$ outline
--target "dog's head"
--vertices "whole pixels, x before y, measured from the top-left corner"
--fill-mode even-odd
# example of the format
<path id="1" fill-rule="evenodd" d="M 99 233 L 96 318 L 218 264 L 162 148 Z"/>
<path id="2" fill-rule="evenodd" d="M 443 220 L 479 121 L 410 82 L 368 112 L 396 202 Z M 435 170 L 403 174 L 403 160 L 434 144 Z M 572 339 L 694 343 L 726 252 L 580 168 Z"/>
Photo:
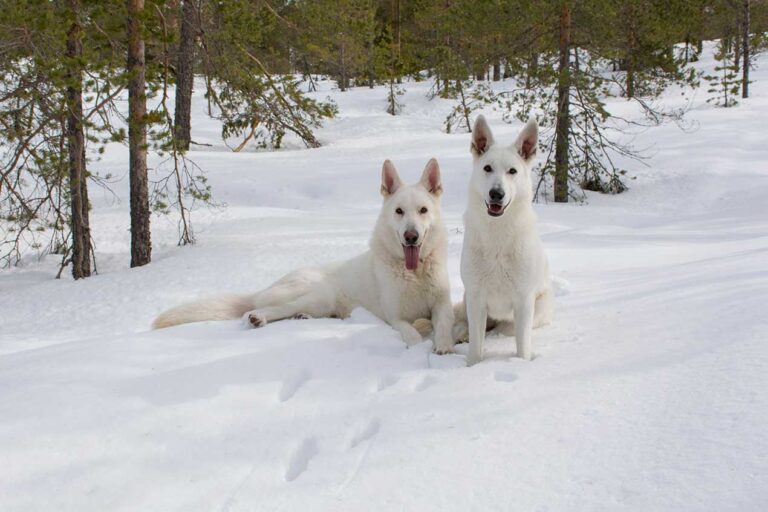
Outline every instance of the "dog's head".
<path id="1" fill-rule="evenodd" d="M 503 215 L 507 207 L 515 201 L 530 201 L 532 193 L 530 172 L 537 152 L 538 126 L 535 120 L 531 119 L 525 126 L 513 144 L 509 146 L 496 143 L 488 124 L 481 114 L 475 122 L 472 134 L 471 152 L 473 156 L 473 171 L 470 188 L 484 199 L 488 215 L 495 217 Z"/>
<path id="2" fill-rule="evenodd" d="M 389 245 L 395 248 L 401 245 L 407 270 L 416 270 L 423 247 L 430 243 L 430 229 L 440 218 L 440 198 L 442 187 L 439 167 L 436 159 L 431 159 L 427 164 L 418 183 L 409 186 L 402 182 L 392 162 L 388 160 L 383 163 L 381 192 L 384 197 L 384 203 L 380 221 L 385 223 L 396 238 Z"/>

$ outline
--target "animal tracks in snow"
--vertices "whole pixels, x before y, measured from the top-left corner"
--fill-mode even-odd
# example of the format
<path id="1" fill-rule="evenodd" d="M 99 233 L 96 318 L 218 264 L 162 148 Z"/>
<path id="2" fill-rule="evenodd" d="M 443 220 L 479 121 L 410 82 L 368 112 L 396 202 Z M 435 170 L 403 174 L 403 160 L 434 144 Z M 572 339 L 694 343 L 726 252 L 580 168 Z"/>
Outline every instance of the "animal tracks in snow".
<path id="1" fill-rule="evenodd" d="M 316 439 L 311 437 L 305 438 L 299 446 L 293 453 L 290 458 L 285 475 L 285 480 L 289 482 L 293 481 L 306 471 L 310 462 L 319 452 Z"/>
<path id="2" fill-rule="evenodd" d="M 376 418 L 374 418 L 356 432 L 351 438 L 349 442 L 348 449 L 353 449 L 365 441 L 372 439 L 380 430 L 380 421 Z"/>
<path id="3" fill-rule="evenodd" d="M 430 375 L 426 375 L 421 378 L 416 384 L 413 389 L 413 391 L 418 392 L 424 391 L 434 385 L 438 381 L 435 377 Z"/>
<path id="4" fill-rule="evenodd" d="M 296 393 L 311 377 L 310 373 L 305 369 L 302 370 L 284 381 L 278 395 L 278 400 L 281 402 L 285 402 L 292 398 Z"/>
<path id="5" fill-rule="evenodd" d="M 296 449 L 292 452 L 287 465 L 285 473 L 285 482 L 292 482 L 301 476 L 308 468 L 313 459 L 319 454 L 318 440 L 314 437 L 309 437 L 304 439 Z M 345 450 L 351 450 L 368 441 L 371 441 L 378 433 L 380 429 L 381 423 L 378 418 L 373 418 L 353 431 L 353 432 L 345 446 Z M 364 457 L 357 461 L 354 473 L 358 472 Z"/>
<path id="6" fill-rule="evenodd" d="M 390 375 L 385 375 L 378 380 L 376 384 L 375 391 L 378 392 L 382 391 L 396 384 L 399 380 L 398 376 Z"/>
<path id="7" fill-rule="evenodd" d="M 511 383 L 516 381 L 518 377 L 513 372 L 500 370 L 494 373 L 494 379 L 498 382 L 502 382 Z"/>

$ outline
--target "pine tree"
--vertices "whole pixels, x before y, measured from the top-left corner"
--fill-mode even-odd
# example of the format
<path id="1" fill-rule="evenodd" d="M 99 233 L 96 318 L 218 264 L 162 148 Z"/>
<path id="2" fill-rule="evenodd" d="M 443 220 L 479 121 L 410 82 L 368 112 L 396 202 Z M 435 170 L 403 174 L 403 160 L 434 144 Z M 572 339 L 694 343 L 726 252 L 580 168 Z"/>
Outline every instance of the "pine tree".
<path id="1" fill-rule="evenodd" d="M 150 212 L 147 169 L 146 104 L 146 80 L 145 47 L 142 26 L 142 19 L 144 15 L 144 0 L 127 0 L 127 22 L 128 52 L 127 63 L 129 103 L 129 138 L 130 164 L 129 168 L 131 224 L 131 267 L 147 265 L 151 260 Z"/>
<path id="2" fill-rule="evenodd" d="M 718 46 L 718 50 L 715 55 L 715 59 L 717 63 L 714 69 L 714 74 L 706 74 L 703 78 L 709 82 L 710 86 L 708 93 L 715 95 L 707 99 L 707 102 L 726 108 L 732 107 L 738 104 L 737 96 L 741 87 L 741 83 L 736 66 L 733 62 L 733 50 L 726 40 L 721 40 Z"/>
<path id="3" fill-rule="evenodd" d="M 260 51 L 267 42 L 266 35 L 274 30 L 273 23 L 285 24 L 286 20 L 282 15 L 278 20 L 272 11 L 247 0 L 235 0 L 225 3 L 207 2 L 205 6 L 203 34 L 203 70 L 208 81 L 207 95 L 218 108 L 223 127 L 222 136 L 245 136 L 244 144 L 254 140 L 259 146 L 279 148 L 286 134 L 293 133 L 308 147 L 318 147 L 320 144 L 313 131 L 322 124 L 322 120 L 335 116 L 336 108 L 332 102 L 318 102 L 309 98 L 301 91 L 299 82 L 292 75 L 272 73 L 267 67 L 268 60 Z"/>
<path id="4" fill-rule="evenodd" d="M 4 94 L 0 102 L 0 143 L 8 158 L 1 164 L 0 179 L 0 256 L 4 264 L 13 264 L 28 249 L 62 255 L 62 269 L 71 262 L 74 278 L 86 277 L 95 269 L 91 256 L 93 251 L 89 222 L 88 184 L 89 180 L 87 149 L 101 149 L 104 143 L 101 134 L 111 139 L 109 123 L 99 121 L 110 118 L 107 112 L 114 110 L 114 100 L 123 88 L 103 79 L 115 69 L 116 46 L 108 43 L 109 23 L 120 10 L 112 1 L 101 2 L 24 0 L 0 7 L 0 73 Z"/>
<path id="5" fill-rule="evenodd" d="M 373 0 L 299 0 L 292 5 L 293 23 L 300 28 L 296 41 L 296 49 L 318 72 L 334 76 L 341 92 L 345 91 L 352 85 L 354 78 L 369 75 L 365 81 L 369 83 L 376 28 L 376 6 Z"/>
<path id="6" fill-rule="evenodd" d="M 750 0 L 742 0 L 742 9 L 740 26 L 742 55 L 743 60 L 741 84 L 742 88 L 742 98 L 749 98 L 749 84 L 750 82 L 749 75 L 751 64 L 751 40 L 750 36 L 751 22 L 751 4 Z"/>
<path id="7" fill-rule="evenodd" d="M 557 109 L 555 129 L 556 133 L 555 148 L 554 191 L 554 198 L 556 202 L 567 202 L 569 195 L 568 187 L 570 162 L 571 111 L 570 103 L 571 91 L 571 59 L 572 31 L 571 11 L 568 1 L 562 1 L 559 25 L 559 53 L 557 91 Z"/>
<path id="8" fill-rule="evenodd" d="M 83 123 L 83 67 L 82 28 L 80 19 L 82 15 L 80 0 L 68 0 L 68 10 L 72 20 L 67 32 L 66 51 L 67 86 L 66 90 L 67 102 L 67 112 L 66 129 L 69 167 L 70 221 L 72 236 L 72 274 L 75 279 L 87 277 L 91 275 L 91 243 L 86 163 L 85 133 Z"/>
<path id="9" fill-rule="evenodd" d="M 188 151 L 191 138 L 191 104 L 194 82 L 194 65 L 196 54 L 196 42 L 199 31 L 199 7 L 196 0 L 183 0 L 182 9 L 180 37 L 176 66 L 176 84 L 174 118 L 175 135 L 179 150 Z"/>
<path id="10" fill-rule="evenodd" d="M 399 58 L 399 48 L 392 36 L 392 32 L 389 26 L 384 25 L 374 42 L 374 59 L 371 80 L 371 87 L 378 78 L 385 82 L 387 87 L 386 108 L 387 113 L 394 116 L 400 113 L 402 106 L 399 99 L 404 93 L 403 88 L 399 85 L 402 75 L 402 65 Z"/>

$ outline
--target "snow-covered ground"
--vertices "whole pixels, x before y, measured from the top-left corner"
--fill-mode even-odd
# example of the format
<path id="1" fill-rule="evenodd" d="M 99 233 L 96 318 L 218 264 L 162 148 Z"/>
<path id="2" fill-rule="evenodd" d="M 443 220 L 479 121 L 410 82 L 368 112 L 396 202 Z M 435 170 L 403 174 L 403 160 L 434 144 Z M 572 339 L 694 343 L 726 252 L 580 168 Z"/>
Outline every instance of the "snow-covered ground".
<path id="1" fill-rule="evenodd" d="M 203 293 L 256 291 L 293 268 L 345 258 L 364 249 L 380 203 L 379 178 L 382 159 L 391 157 L 405 178 L 415 180 L 429 157 L 437 157 L 443 170 L 453 289 L 457 299 L 463 290 L 458 271 L 464 201 L 470 163 L 468 135 L 440 132 L 449 103 L 424 98 L 428 84 L 409 84 L 402 117 L 386 116 L 383 89 L 322 92 L 339 103 L 340 116 L 319 132 L 322 149 L 231 153 L 222 145 L 217 124 L 205 118 L 203 97 L 196 97 L 193 139 L 214 144 L 194 151 L 193 159 L 208 172 L 215 199 L 228 206 L 193 215 L 198 245 L 178 249 L 174 220 L 154 218 L 152 265 L 128 269 L 129 222 L 124 182 L 117 185 L 117 199 L 93 187 L 93 221 L 100 275 L 82 281 L 54 280 L 57 258 L 27 258 L 24 266 L 0 272 L 0 511 L 300 511 L 313 510 L 760 511 L 768 507 L 768 336 L 768 58 L 754 73 L 753 98 L 730 110 L 706 105 L 704 88 L 695 93 L 690 118 L 698 128 L 686 134 L 670 124 L 638 133 L 635 143 L 650 150 L 649 168 L 634 164 L 630 191 L 619 196 L 589 195 L 589 205 L 537 204 L 541 230 L 555 277 L 557 310 L 554 323 L 533 333 L 534 362 L 510 358 L 515 343 L 510 338 L 492 338 L 486 362 L 467 369 L 461 345 L 456 355 L 431 355 L 429 341 L 408 350 L 394 330 L 360 309 L 347 320 L 286 321 L 247 331 L 236 321 L 187 325 L 153 333 L 147 326 L 160 310 Z M 114 145 L 96 169 L 126 175 L 126 149 Z M 511 142 L 519 126 L 506 126 L 488 111 L 498 140 Z M 627 109 L 622 100 L 612 100 L 611 109 Z M 666 103 L 682 101 L 672 90 Z"/>

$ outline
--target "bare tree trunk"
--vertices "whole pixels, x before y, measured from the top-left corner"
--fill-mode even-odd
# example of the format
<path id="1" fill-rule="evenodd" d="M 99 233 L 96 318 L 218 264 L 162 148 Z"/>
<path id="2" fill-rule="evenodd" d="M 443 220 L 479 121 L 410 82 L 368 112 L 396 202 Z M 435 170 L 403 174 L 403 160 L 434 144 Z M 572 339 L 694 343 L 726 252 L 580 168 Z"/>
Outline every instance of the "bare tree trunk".
<path id="1" fill-rule="evenodd" d="M 387 112 L 394 117 L 397 113 L 397 107 L 396 94 L 394 82 L 394 78 L 390 77 L 389 84 L 388 105 Z"/>
<path id="2" fill-rule="evenodd" d="M 627 31 L 627 43 L 626 66 L 626 96 L 628 100 L 635 96 L 635 76 L 636 66 L 635 64 L 636 58 L 635 54 L 637 45 L 636 36 L 636 23 L 634 6 L 632 2 L 626 4 L 627 10 L 625 16 L 628 24 Z"/>
<path id="3" fill-rule="evenodd" d="M 375 78 L 376 74 L 375 69 L 375 50 L 374 52 L 375 45 L 371 42 L 370 47 L 368 54 L 368 83 L 369 89 L 373 89 L 375 84 Z"/>
<path id="4" fill-rule="evenodd" d="M 533 73 L 534 74 L 538 73 L 539 65 L 539 54 L 537 53 L 533 53 L 530 57 L 529 61 L 529 65 Z"/>
<path id="5" fill-rule="evenodd" d="M 399 63 L 401 56 L 401 0 L 392 0 L 392 18 L 394 37 L 394 42 L 396 50 L 396 58 Z"/>
<path id="6" fill-rule="evenodd" d="M 493 67 L 493 76 L 492 80 L 496 82 L 501 80 L 501 64 L 500 59 L 497 58 L 494 62 Z"/>
<path id="7" fill-rule="evenodd" d="M 342 41 L 340 48 L 340 83 L 339 85 L 342 92 L 346 91 L 347 87 L 347 76 L 345 56 L 345 45 Z"/>
<path id="8" fill-rule="evenodd" d="M 569 146 L 570 117 L 569 112 L 570 88 L 570 42 L 571 18 L 568 2 L 564 1 L 561 9 L 559 29 L 558 107 L 556 129 L 555 167 L 554 188 L 554 198 L 556 202 L 568 202 Z"/>
<path id="9" fill-rule="evenodd" d="M 127 65 L 129 76 L 128 90 L 129 94 L 129 169 L 131 224 L 131 267 L 141 266 L 149 263 L 151 258 L 150 214 L 148 190 L 146 130 L 145 53 L 141 19 L 144 7 L 144 0 L 127 0 L 128 20 L 128 52 Z"/>
<path id="10" fill-rule="evenodd" d="M 743 5 L 742 34 L 742 55 L 743 59 L 742 70 L 742 98 L 749 98 L 749 79 L 750 57 L 750 43 L 749 39 L 750 25 L 750 0 L 743 0 Z"/>
<path id="11" fill-rule="evenodd" d="M 394 57 L 396 80 L 397 84 L 402 84 L 402 61 L 401 28 L 402 24 L 401 7 L 401 0 L 391 0 L 391 20 L 393 29 Z"/>
<path id="12" fill-rule="evenodd" d="M 67 33 L 66 54 L 68 60 L 67 71 L 68 75 L 67 96 L 68 107 L 66 125 L 68 147 L 72 245 L 72 274 L 75 279 L 91 276 L 91 244 L 89 224 L 89 203 L 88 199 L 84 128 L 82 123 L 83 115 L 82 88 L 82 28 L 80 24 L 80 0 L 69 0 L 69 8 L 74 19 Z"/>
<path id="13" fill-rule="evenodd" d="M 191 101 L 194 83 L 194 61 L 196 40 L 198 32 L 197 27 L 197 6 L 195 0 L 184 0 L 182 10 L 181 32 L 177 58 L 177 75 L 175 101 L 174 126 L 177 148 L 182 151 L 188 151 L 191 138 Z"/>

